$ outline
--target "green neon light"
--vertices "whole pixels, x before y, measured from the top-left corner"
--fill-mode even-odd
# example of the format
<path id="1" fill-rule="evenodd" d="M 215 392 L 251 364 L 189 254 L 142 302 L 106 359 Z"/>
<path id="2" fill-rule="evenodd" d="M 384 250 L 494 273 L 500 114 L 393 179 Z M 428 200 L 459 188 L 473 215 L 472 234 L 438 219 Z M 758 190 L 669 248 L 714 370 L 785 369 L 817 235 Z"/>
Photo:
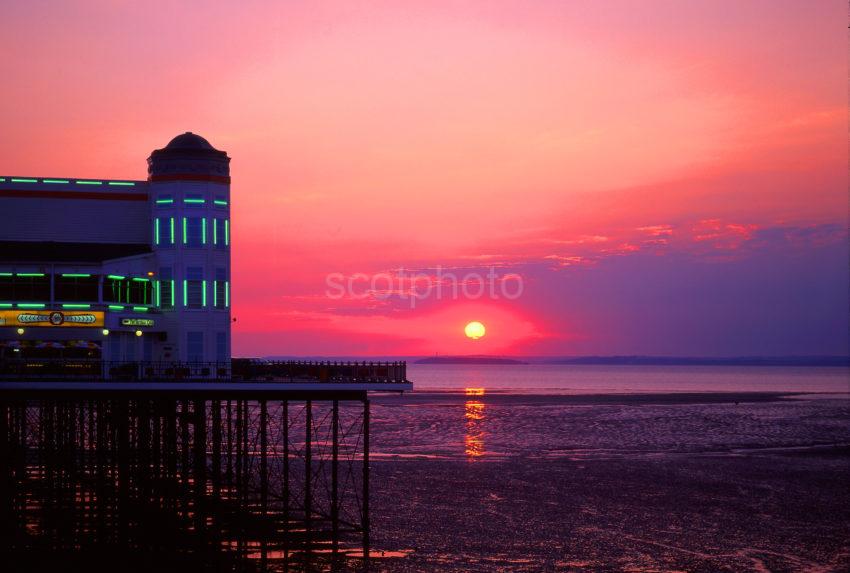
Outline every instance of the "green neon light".
<path id="1" fill-rule="evenodd" d="M 76 184 L 81 185 L 102 185 L 102 181 L 96 181 L 82 180 L 78 180 L 77 179 Z"/>
<path id="2" fill-rule="evenodd" d="M 170 218 L 170 244 L 174 245 L 175 239 L 175 232 L 174 217 Z"/>
<path id="3" fill-rule="evenodd" d="M 123 280 L 127 277 L 119 275 L 108 275 L 107 277 L 108 279 L 117 280 Z"/>
<path id="4" fill-rule="evenodd" d="M 188 307 L 188 293 L 187 280 L 183 279 L 183 299 L 184 307 Z"/>
<path id="5" fill-rule="evenodd" d="M 23 178 L 13 178 L 12 177 L 11 182 L 28 183 L 37 183 L 38 181 L 37 179 Z"/>
<path id="6" fill-rule="evenodd" d="M 205 244 L 207 243 L 207 220 L 204 216 L 204 218 L 202 218 L 202 243 Z"/>
<path id="7" fill-rule="evenodd" d="M 171 307 L 174 307 L 175 303 L 175 283 L 174 279 L 171 279 L 170 284 L 171 282 L 170 301 Z"/>
<path id="8" fill-rule="evenodd" d="M 156 300 L 156 304 L 157 306 L 161 306 L 161 285 L 160 281 L 156 281 L 155 284 L 156 288 L 155 292 Z"/>
<path id="9" fill-rule="evenodd" d="M 226 200 L 214 200 L 214 204 L 217 205 L 225 206 L 229 204 L 228 203 Z"/>
<path id="10" fill-rule="evenodd" d="M 229 282 L 230 281 L 225 281 L 225 307 L 229 307 L 230 303 Z"/>
<path id="11" fill-rule="evenodd" d="M 0 182 L 4 182 L 7 180 L 4 178 L 0 178 Z"/>
<path id="12" fill-rule="evenodd" d="M 187 218 L 183 216 L 182 222 L 183 240 L 183 244 L 187 244 L 187 236 L 188 238 L 187 229 Z"/>
<path id="13" fill-rule="evenodd" d="M 2 272 L 1 274 L 0 272 L 0 276 L 11 276 L 14 274 L 10 272 Z"/>
<path id="14" fill-rule="evenodd" d="M 109 310 L 122 311 L 124 310 L 124 307 L 121 305 L 108 305 Z"/>
<path id="15" fill-rule="evenodd" d="M 218 244 L 217 231 L 218 223 L 219 219 L 213 219 L 213 226 L 212 224 L 213 232 L 213 244 L 216 245 Z"/>
<path id="16" fill-rule="evenodd" d="M 151 279 L 145 278 L 133 277 L 132 280 L 135 281 L 143 282 L 147 282 Z"/>
<path id="17" fill-rule="evenodd" d="M 160 243 L 160 222 L 159 218 L 155 218 L 155 244 L 159 245 Z"/>
<path id="18" fill-rule="evenodd" d="M 91 277 L 91 275 L 90 274 L 70 273 L 64 273 L 60 275 L 63 277 Z"/>
<path id="19" fill-rule="evenodd" d="M 119 186 L 133 186 L 136 184 L 133 182 L 127 182 L 112 181 L 108 182 L 108 185 Z"/>
<path id="20" fill-rule="evenodd" d="M 205 203 L 205 199 L 194 199 L 186 198 L 182 201 L 187 204 L 203 204 Z"/>
<path id="21" fill-rule="evenodd" d="M 131 308 L 133 308 L 133 311 L 138 312 L 148 312 L 149 309 L 146 307 L 135 306 Z"/>
<path id="22" fill-rule="evenodd" d="M 225 246 L 229 245 L 229 220 L 225 220 Z"/>
<path id="23" fill-rule="evenodd" d="M 87 304 L 62 304 L 63 309 L 64 308 L 73 309 L 89 309 L 91 305 Z"/>
<path id="24" fill-rule="evenodd" d="M 44 273 L 17 273 L 17 276 L 28 277 L 45 277 Z"/>
<path id="25" fill-rule="evenodd" d="M 16 305 L 19 307 L 17 308 L 45 308 L 46 305 L 42 303 L 20 303 Z"/>
<path id="26" fill-rule="evenodd" d="M 207 302 L 207 290 L 206 286 L 207 282 L 206 280 L 202 280 L 202 306 L 206 308 Z"/>
<path id="27" fill-rule="evenodd" d="M 158 204 L 173 204 L 174 200 L 172 199 L 157 199 L 156 202 Z"/>
<path id="28" fill-rule="evenodd" d="M 67 184 L 71 182 L 69 180 L 57 179 L 42 179 L 43 184 L 44 183 L 59 184 Z"/>
<path id="29" fill-rule="evenodd" d="M 12 308 L 13 305 L 10 303 L 0 303 L 0 308 Z"/>

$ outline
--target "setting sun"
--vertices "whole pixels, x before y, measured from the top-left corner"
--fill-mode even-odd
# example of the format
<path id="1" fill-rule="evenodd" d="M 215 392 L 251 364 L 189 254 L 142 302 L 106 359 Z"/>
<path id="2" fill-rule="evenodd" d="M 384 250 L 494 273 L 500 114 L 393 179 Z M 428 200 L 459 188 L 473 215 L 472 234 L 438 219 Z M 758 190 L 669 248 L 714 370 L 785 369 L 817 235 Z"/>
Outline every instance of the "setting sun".
<path id="1" fill-rule="evenodd" d="M 486 332 L 484 325 L 480 322 L 474 321 L 466 324 L 464 331 L 466 336 L 474 340 L 476 340 L 484 336 Z"/>

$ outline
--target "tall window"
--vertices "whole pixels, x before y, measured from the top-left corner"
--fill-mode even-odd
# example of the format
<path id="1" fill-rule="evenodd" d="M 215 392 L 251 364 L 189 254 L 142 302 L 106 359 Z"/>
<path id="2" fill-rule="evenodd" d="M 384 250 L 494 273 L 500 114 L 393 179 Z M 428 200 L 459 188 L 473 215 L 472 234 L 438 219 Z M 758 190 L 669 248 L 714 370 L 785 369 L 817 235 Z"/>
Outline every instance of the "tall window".
<path id="1" fill-rule="evenodd" d="M 98 302 L 98 276 L 94 275 L 77 273 L 66 273 L 55 276 L 54 291 L 55 299 L 59 301 L 80 302 Z"/>
<path id="2" fill-rule="evenodd" d="M 226 269 L 224 268 L 216 268 L 216 272 L 215 279 L 213 283 L 214 303 L 214 307 L 220 309 L 226 308 L 227 304 L 227 291 L 228 287 Z"/>
<path id="3" fill-rule="evenodd" d="M 226 223 L 226 219 L 215 218 L 211 220 L 212 226 L 212 241 L 216 248 L 221 250 L 225 249 L 229 243 L 229 229 Z"/>
<path id="4" fill-rule="evenodd" d="M 159 272 L 159 304 L 162 309 L 170 309 L 174 307 L 175 299 L 175 286 L 173 276 L 173 269 L 170 267 L 160 267 Z"/>
<path id="5" fill-rule="evenodd" d="M 203 361 L 203 354 L 204 339 L 203 332 L 187 332 L 187 360 L 190 362 L 199 362 Z"/>
<path id="6" fill-rule="evenodd" d="M 229 358 L 227 351 L 227 332 L 216 332 L 216 361 L 221 362 L 226 362 Z"/>
<path id="7" fill-rule="evenodd" d="M 186 278 L 184 281 L 184 290 L 183 295 L 185 307 L 198 309 L 206 306 L 206 281 L 203 277 L 203 267 L 188 267 L 186 270 Z"/>
<path id="8" fill-rule="evenodd" d="M 155 243 L 160 246 L 172 246 L 175 241 L 175 231 L 174 227 L 175 223 L 173 217 L 156 217 L 154 223 L 154 235 Z"/>
<path id="9" fill-rule="evenodd" d="M 198 217 L 183 218 L 183 243 L 188 246 L 193 247 L 197 247 L 201 246 L 207 242 L 207 226 L 206 218 Z"/>

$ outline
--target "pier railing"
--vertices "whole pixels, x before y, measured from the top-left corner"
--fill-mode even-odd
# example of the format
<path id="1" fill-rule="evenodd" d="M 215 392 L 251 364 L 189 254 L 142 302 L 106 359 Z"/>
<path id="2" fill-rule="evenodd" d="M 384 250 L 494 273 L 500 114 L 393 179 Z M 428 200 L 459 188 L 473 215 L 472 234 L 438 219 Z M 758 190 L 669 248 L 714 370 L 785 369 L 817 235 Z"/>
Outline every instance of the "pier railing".
<path id="1" fill-rule="evenodd" d="M 125 381 L 190 381 L 195 380 L 234 381 L 314 382 L 319 383 L 384 383 L 388 384 L 406 383 L 406 362 L 334 361 L 269 361 L 258 359 L 235 359 L 225 362 L 152 362 L 144 361 L 122 362 L 82 359 L 22 359 L 0 361 L 0 379 L 31 380 L 71 380 L 75 379 Z"/>

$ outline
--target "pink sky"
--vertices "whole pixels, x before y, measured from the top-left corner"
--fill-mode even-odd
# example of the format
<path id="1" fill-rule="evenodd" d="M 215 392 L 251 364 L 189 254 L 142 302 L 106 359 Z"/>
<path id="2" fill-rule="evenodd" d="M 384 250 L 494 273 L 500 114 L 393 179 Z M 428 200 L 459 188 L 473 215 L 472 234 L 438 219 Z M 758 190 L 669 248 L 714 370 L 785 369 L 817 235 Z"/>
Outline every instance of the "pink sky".
<path id="1" fill-rule="evenodd" d="M 365 2 L 132 3 L 103 0 L 85 3 L 20 3 L 0 8 L 6 36 L 0 47 L 2 78 L 0 172 L 23 175 L 144 178 L 146 154 L 185 130 L 200 133 L 233 157 L 234 352 L 238 354 L 309 354 L 313 355 L 471 353 L 821 354 L 846 352 L 847 96 L 846 4 L 836 1 L 474 2 Z M 492 264 L 500 277 L 514 272 L 524 278 L 524 294 L 513 300 L 425 300 L 413 307 L 394 296 L 335 300 L 326 295 L 326 275 L 393 272 L 402 267 L 432 274 L 438 268 L 485 273 Z M 463 324 L 478 319 L 488 326 L 488 336 L 475 342 L 463 338 Z"/>

